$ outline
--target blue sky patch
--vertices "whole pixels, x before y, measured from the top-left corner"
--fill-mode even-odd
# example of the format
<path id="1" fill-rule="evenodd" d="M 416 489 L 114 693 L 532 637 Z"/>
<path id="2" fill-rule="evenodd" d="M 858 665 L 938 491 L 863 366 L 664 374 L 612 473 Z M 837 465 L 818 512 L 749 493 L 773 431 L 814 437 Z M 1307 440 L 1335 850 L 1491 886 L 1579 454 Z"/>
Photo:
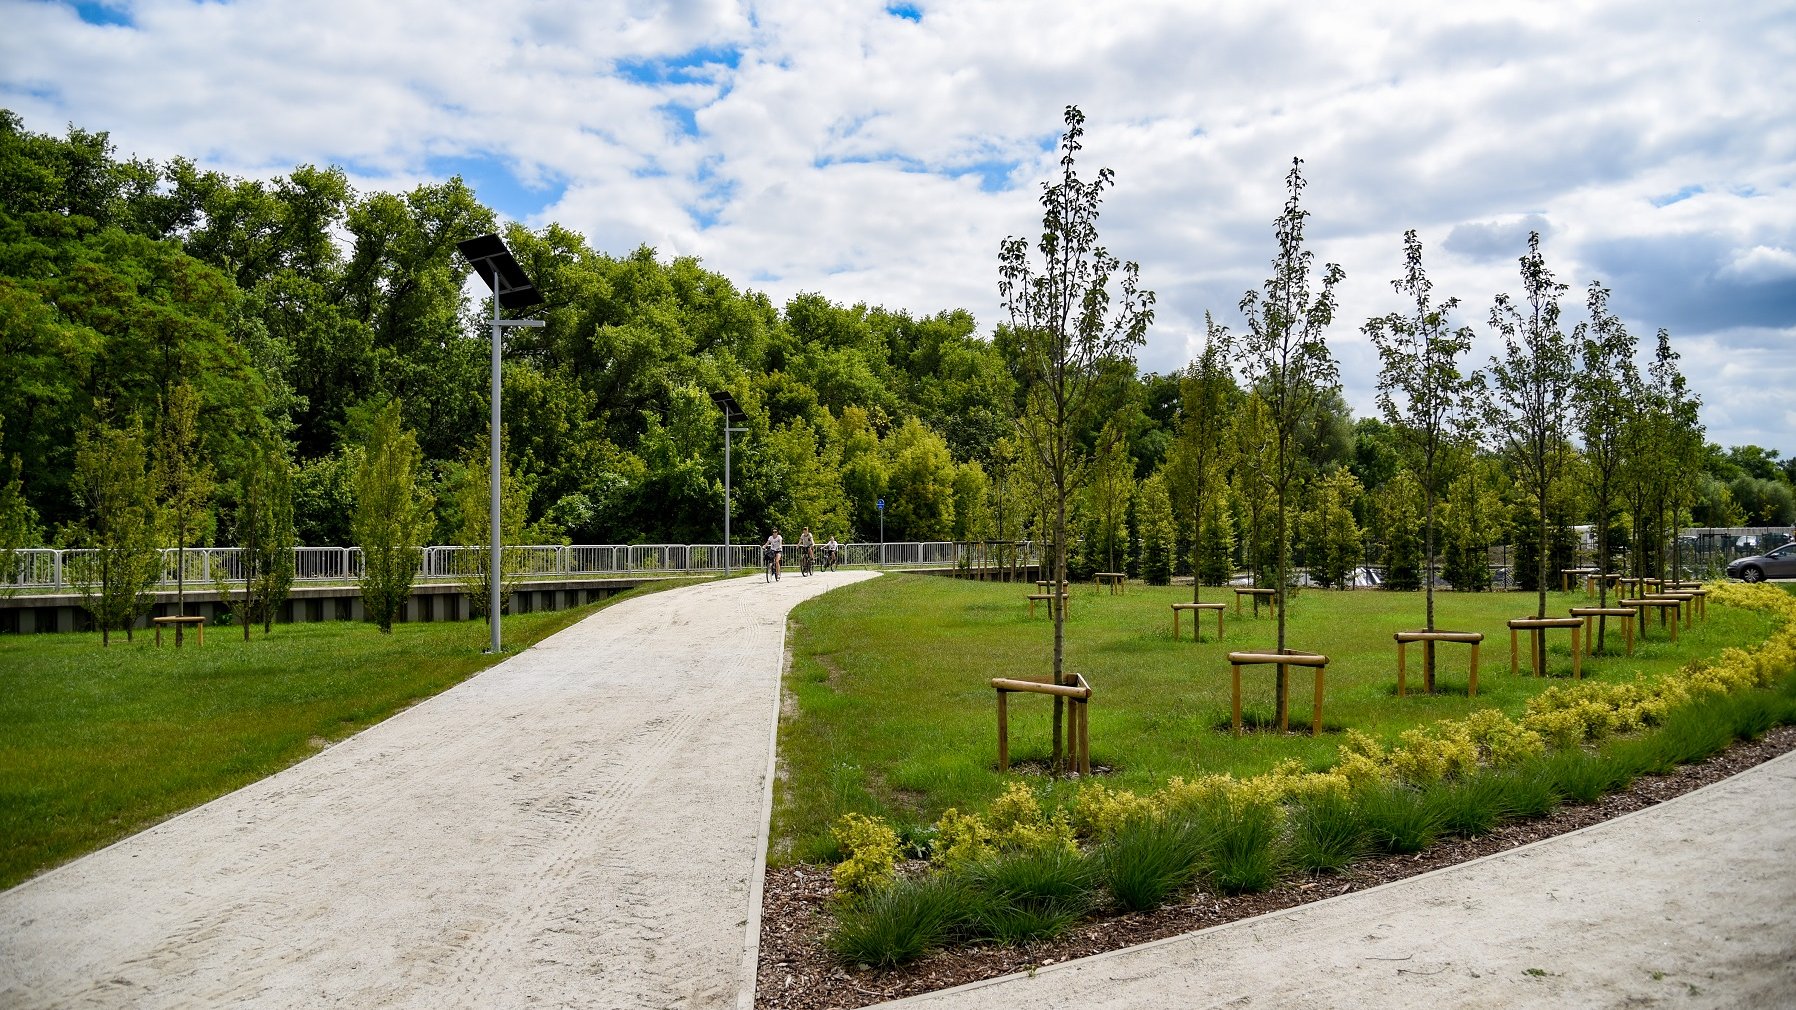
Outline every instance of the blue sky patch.
<path id="1" fill-rule="evenodd" d="M 922 11 L 917 4 L 906 2 L 893 2 L 886 5 L 885 9 L 887 13 L 895 17 L 915 22 L 920 22 L 922 18 Z"/>
<path id="2" fill-rule="evenodd" d="M 729 46 L 714 46 L 695 49 L 685 53 L 664 57 L 627 58 L 616 61 L 615 67 L 619 75 L 634 82 L 647 85 L 670 84 L 712 83 L 720 68 L 734 71 L 739 66 L 741 54 L 740 48 Z"/>
<path id="3" fill-rule="evenodd" d="M 992 159 L 949 170 L 948 174 L 956 178 L 968 175 L 976 175 L 981 179 L 980 190 L 989 193 L 1003 192 L 1012 188 L 1011 178 L 1020 165 L 1018 161 Z"/>
<path id="4" fill-rule="evenodd" d="M 426 170 L 430 176 L 445 181 L 452 176 L 459 174 L 481 202 L 505 217 L 521 221 L 541 212 L 561 198 L 566 189 L 566 181 L 557 179 L 532 187 L 521 182 L 509 167 L 488 155 L 469 155 L 455 157 L 441 156 L 428 159 Z"/>
<path id="5" fill-rule="evenodd" d="M 73 9 L 81 20 L 89 24 L 107 26 L 135 27 L 133 20 L 123 4 L 116 2 L 95 2 L 95 0 L 77 0 L 66 4 Z"/>
<path id="6" fill-rule="evenodd" d="M 1652 198 L 1650 202 L 1656 207 L 1665 207 L 1682 201 L 1705 192 L 1704 186 L 1692 184 L 1684 186 L 1674 193 Z"/>

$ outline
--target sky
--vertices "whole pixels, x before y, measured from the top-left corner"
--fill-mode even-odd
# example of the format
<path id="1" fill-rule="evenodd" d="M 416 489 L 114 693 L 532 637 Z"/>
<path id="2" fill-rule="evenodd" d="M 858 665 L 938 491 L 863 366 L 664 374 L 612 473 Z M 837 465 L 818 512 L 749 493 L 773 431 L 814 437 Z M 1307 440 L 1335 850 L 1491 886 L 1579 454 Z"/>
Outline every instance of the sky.
<path id="1" fill-rule="evenodd" d="M 444 0 L 0 1 L 0 101 L 36 132 L 107 131 L 123 156 L 184 157 L 233 174 L 272 179 L 301 164 L 341 165 L 359 190 L 402 189 L 460 174 L 501 216 L 538 228 L 555 221 L 618 256 L 647 243 L 663 257 L 688 256 L 779 303 L 801 292 L 923 314 L 964 307 L 987 334 L 1002 318 L 996 256 L 1004 238 L 1039 234 L 1041 184 L 1053 173 L 1064 107 L 1077 104 L 1087 116 L 1080 174 L 1115 171 L 1100 223 L 1103 242 L 1157 293 L 1156 320 L 1138 360 L 1143 371 L 1170 372 L 1195 355 L 1207 312 L 1238 331 L 1240 297 L 1268 276 L 1290 160 L 1304 159 L 1307 238 L 1318 260 L 1345 268 L 1336 322 L 1327 335 L 1355 414 L 1373 415 L 1379 361 L 1360 326 L 1396 309 L 1404 230 L 1417 230 L 1437 298 L 1458 297 L 1456 320 L 1478 331 L 1472 365 L 1500 349 L 1488 320 L 1496 294 L 1520 295 L 1518 259 L 1537 230 L 1548 267 L 1567 285 L 1566 326 L 1576 325 L 1588 285 L 1599 280 L 1646 355 L 1663 327 L 1703 408 L 1709 440 L 1796 452 L 1796 9 L 1790 3 L 1357 1 L 1033 2 Z"/>

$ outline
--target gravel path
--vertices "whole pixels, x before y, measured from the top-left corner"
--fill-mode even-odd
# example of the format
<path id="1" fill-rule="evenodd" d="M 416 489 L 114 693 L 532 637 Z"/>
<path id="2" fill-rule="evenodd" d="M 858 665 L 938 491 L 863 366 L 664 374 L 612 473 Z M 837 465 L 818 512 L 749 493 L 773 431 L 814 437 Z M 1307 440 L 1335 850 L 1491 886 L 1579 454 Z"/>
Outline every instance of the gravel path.
<path id="1" fill-rule="evenodd" d="M 1381 887 L 1196 933 L 880 1006 L 922 1010 L 1282 1007 L 1286 1008 L 1607 1007 L 1796 1008 L 1796 754 L 1787 754 L 1714 785 L 1589 828 Z"/>
<path id="2" fill-rule="evenodd" d="M 743 943 L 755 933 L 785 615 L 796 602 L 868 574 L 838 573 L 765 585 L 758 576 L 670 591 L 619 604 L 458 686 L 291 768 L 0 895 L 0 1007 L 655 1007 L 735 1007 L 751 981 Z"/>

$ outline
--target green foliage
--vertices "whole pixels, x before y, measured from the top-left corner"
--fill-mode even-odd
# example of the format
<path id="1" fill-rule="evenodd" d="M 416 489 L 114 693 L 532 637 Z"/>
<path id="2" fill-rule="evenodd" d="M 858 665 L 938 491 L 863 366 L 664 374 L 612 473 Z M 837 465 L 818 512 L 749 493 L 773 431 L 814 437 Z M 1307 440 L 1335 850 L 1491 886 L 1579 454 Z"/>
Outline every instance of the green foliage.
<path id="1" fill-rule="evenodd" d="M 1427 801 L 1439 814 L 1442 829 L 1447 833 L 1468 838 L 1477 837 L 1488 833 L 1503 819 L 1511 814 L 1509 803 L 1509 779 L 1499 774 L 1475 772 L 1468 775 L 1438 784 L 1427 792 Z"/>
<path id="2" fill-rule="evenodd" d="M 357 502 L 352 532 L 364 558 L 360 584 L 366 617 L 388 634 L 408 598 L 419 568 L 422 546 L 429 531 L 432 500 L 417 481 L 421 458 L 415 434 L 400 427 L 401 403 L 392 399 L 376 413 L 357 473 Z"/>
<path id="3" fill-rule="evenodd" d="M 885 821 L 850 812 L 838 819 L 832 829 L 832 833 L 844 857 L 832 871 L 832 879 L 839 892 L 852 895 L 864 894 L 891 882 L 900 850 L 898 835 Z"/>
<path id="4" fill-rule="evenodd" d="M 1137 512 L 1141 538 L 1140 575 L 1148 585 L 1168 585 L 1172 579 L 1176 535 L 1171 504 L 1162 475 L 1158 473 L 1141 482 L 1137 490 Z"/>
<path id="5" fill-rule="evenodd" d="M 1384 547 L 1385 578 L 1382 587 L 1389 590 L 1413 591 L 1422 588 L 1423 572 L 1422 538 L 1418 535 L 1421 521 L 1420 508 L 1421 489 L 1414 475 L 1407 470 L 1401 470 L 1376 494 L 1377 533 Z"/>
<path id="6" fill-rule="evenodd" d="M 1281 836 L 1283 812 L 1275 802 L 1211 803 L 1201 811 L 1199 821 L 1210 845 L 1208 876 L 1213 885 L 1225 894 L 1252 893 L 1264 890 L 1276 884 L 1288 859 Z"/>
<path id="7" fill-rule="evenodd" d="M 171 390 L 166 398 L 156 436 L 151 481 L 161 504 L 162 532 L 174 545 L 176 550 L 177 604 L 181 614 L 185 615 L 186 549 L 209 523 L 208 507 L 214 488 L 212 469 L 199 455 L 198 398 L 189 384 L 182 382 Z M 178 623 L 174 629 L 176 645 L 181 643 L 186 628 Z"/>
<path id="8" fill-rule="evenodd" d="M 20 458 L 15 454 L 0 460 L 0 595 L 8 595 L 15 591 L 20 578 L 22 560 L 17 552 L 36 544 L 40 537 L 36 512 L 27 501 L 23 489 Z M 0 430 L 0 444 L 4 444 L 4 433 Z M 0 426 L 5 422 L 0 416 Z"/>
<path id="9" fill-rule="evenodd" d="M 1360 789 L 1354 798 L 1372 844 L 1380 851 L 1396 854 L 1408 854 L 1418 852 L 1434 842 L 1443 827 L 1444 813 L 1423 791 L 1394 782 L 1382 782 Z"/>
<path id="10" fill-rule="evenodd" d="M 466 549 L 455 553 L 455 571 L 469 599 L 469 614 L 475 617 L 485 617 L 491 609 L 492 589 L 491 467 L 490 444 L 485 437 L 478 440 L 455 473 L 451 496 L 458 518 L 449 542 Z M 528 481 L 521 480 L 502 456 L 500 463 L 500 523 L 501 551 L 498 589 L 500 613 L 506 612 L 512 592 L 524 567 L 523 545 L 529 494 Z"/>
<path id="11" fill-rule="evenodd" d="M 1305 517 L 1304 534 L 1309 572 L 1314 579 L 1325 587 L 1345 587 L 1363 559 L 1362 533 L 1353 511 L 1363 492 L 1358 480 L 1347 468 L 1339 467 L 1323 475 L 1312 484 L 1310 491 L 1310 509 Z"/>
<path id="12" fill-rule="evenodd" d="M 102 645 L 110 645 L 110 632 L 123 627 L 129 640 L 134 622 L 148 609 L 147 593 L 160 575 L 158 525 L 142 427 L 135 421 L 123 429 L 103 424 L 79 433 L 71 489 L 82 509 L 83 524 L 74 533 L 75 545 L 92 551 L 70 558 L 67 575 L 83 597 L 83 603 L 102 634 Z"/>
<path id="13" fill-rule="evenodd" d="M 244 581 L 239 588 L 222 584 L 215 587 L 223 600 L 231 602 L 233 614 L 242 625 L 246 642 L 251 624 L 262 623 L 265 635 L 269 633 L 280 605 L 288 595 L 295 576 L 295 530 L 293 510 L 293 467 L 277 448 L 263 443 L 251 446 L 241 473 L 232 534 L 241 551 L 239 574 Z"/>

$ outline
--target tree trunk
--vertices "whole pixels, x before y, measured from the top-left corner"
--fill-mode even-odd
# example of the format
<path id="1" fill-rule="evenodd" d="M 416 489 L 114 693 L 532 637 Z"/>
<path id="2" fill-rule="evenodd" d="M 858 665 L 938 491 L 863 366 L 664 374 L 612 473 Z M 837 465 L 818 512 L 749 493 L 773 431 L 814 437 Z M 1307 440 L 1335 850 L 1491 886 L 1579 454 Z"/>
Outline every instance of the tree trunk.
<path id="1" fill-rule="evenodd" d="M 1425 506 L 1424 567 L 1426 612 L 1425 629 L 1431 632 L 1435 630 L 1434 579 L 1435 535 L 1434 498 L 1432 486 L 1424 488 Z M 1435 688 L 1435 642 L 1430 639 L 1423 642 L 1423 657 L 1424 689 L 1427 693 L 1433 693 Z M 1431 463 L 1424 465 L 1431 467 Z"/>

